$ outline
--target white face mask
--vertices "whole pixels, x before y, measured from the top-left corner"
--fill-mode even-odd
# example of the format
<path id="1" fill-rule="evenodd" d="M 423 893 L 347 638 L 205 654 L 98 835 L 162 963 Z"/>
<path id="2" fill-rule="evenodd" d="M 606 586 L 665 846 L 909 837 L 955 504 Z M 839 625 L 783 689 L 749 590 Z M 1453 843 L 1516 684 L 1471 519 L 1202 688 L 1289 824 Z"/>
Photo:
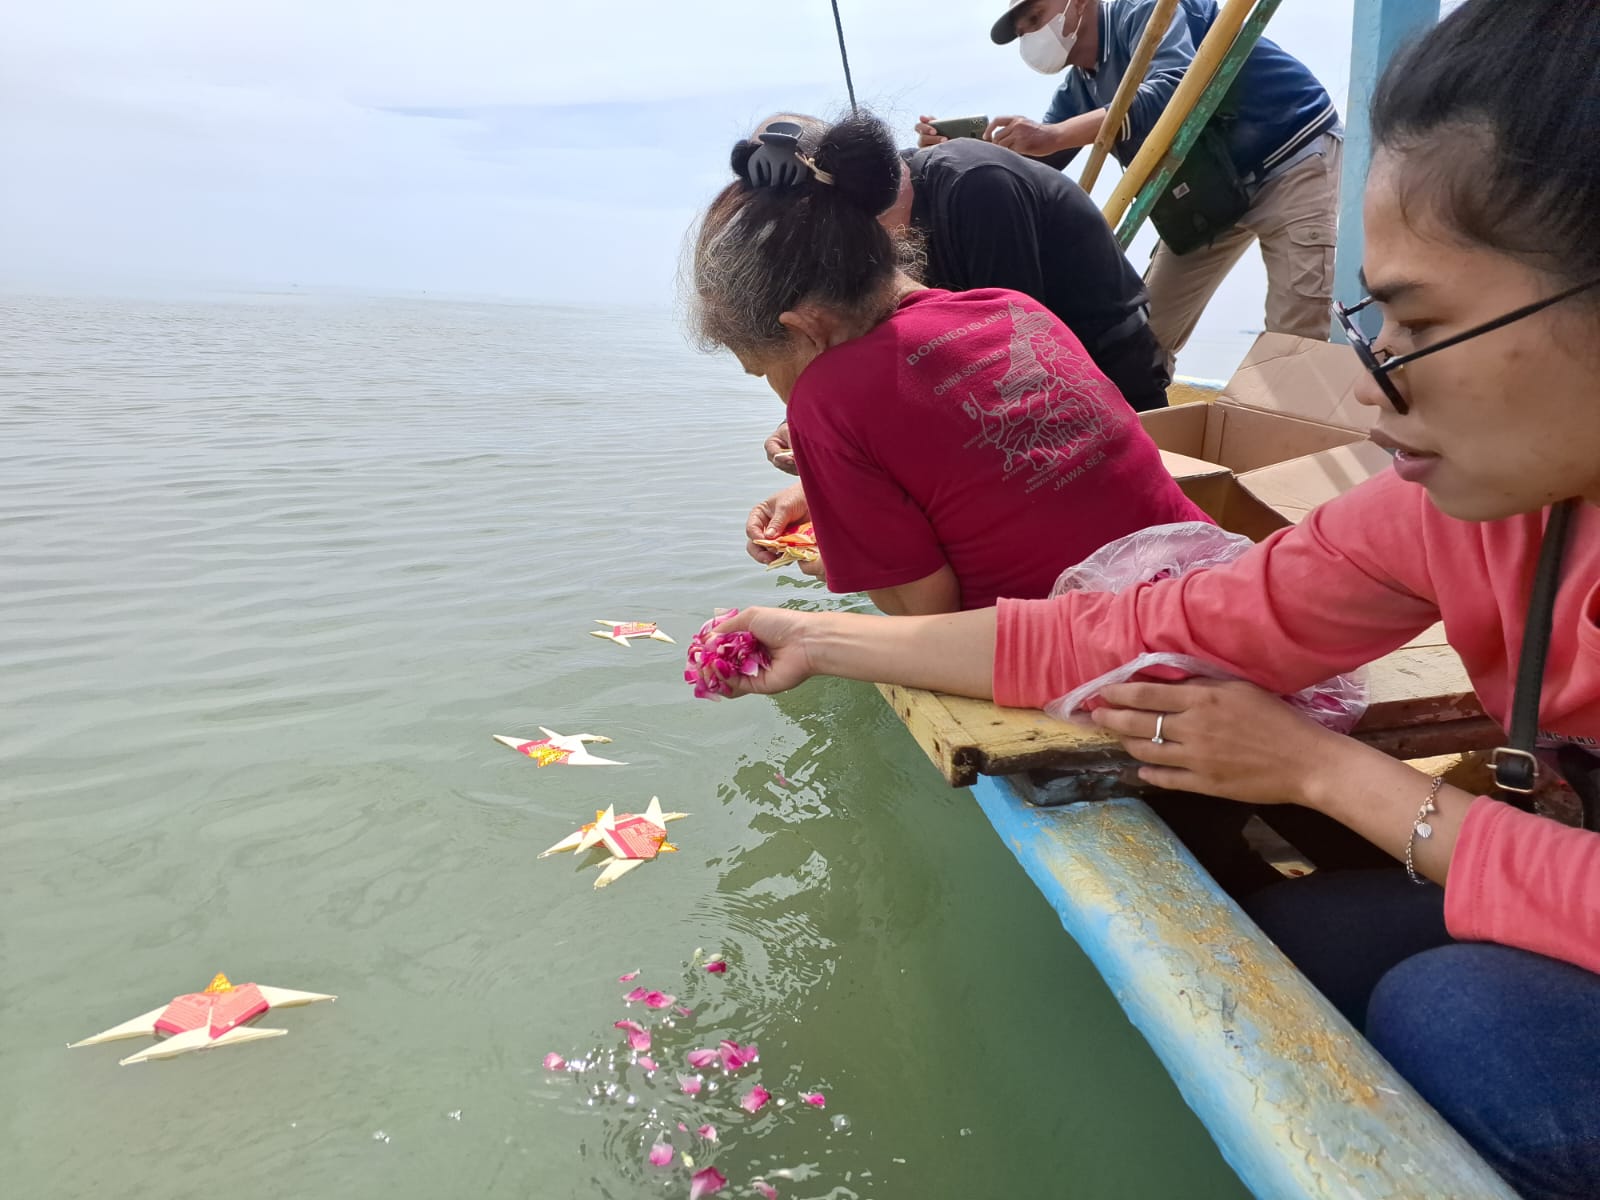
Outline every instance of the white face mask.
<path id="1" fill-rule="evenodd" d="M 1018 38 L 1019 51 L 1025 63 L 1038 73 L 1049 75 L 1058 74 L 1066 68 L 1068 59 L 1078 39 L 1078 26 L 1081 22 L 1081 15 L 1070 34 L 1064 32 L 1067 11 L 1063 11 L 1040 29 Z"/>

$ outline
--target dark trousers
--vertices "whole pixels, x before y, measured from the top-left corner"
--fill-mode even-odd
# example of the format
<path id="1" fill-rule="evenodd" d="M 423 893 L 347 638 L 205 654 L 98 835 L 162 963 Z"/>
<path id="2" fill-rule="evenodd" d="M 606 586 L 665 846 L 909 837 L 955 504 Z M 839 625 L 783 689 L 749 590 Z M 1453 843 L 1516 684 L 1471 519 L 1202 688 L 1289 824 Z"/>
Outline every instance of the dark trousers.
<path id="1" fill-rule="evenodd" d="M 1521 1195 L 1532 1200 L 1575 1200 L 1600 1196 L 1600 976 L 1577 966 L 1498 944 L 1453 942 L 1444 926 L 1442 888 L 1414 885 L 1399 868 L 1371 871 L 1319 872 L 1260 890 L 1243 902 L 1247 911 L 1320 990 L 1356 1024 L 1395 1067 Z"/>

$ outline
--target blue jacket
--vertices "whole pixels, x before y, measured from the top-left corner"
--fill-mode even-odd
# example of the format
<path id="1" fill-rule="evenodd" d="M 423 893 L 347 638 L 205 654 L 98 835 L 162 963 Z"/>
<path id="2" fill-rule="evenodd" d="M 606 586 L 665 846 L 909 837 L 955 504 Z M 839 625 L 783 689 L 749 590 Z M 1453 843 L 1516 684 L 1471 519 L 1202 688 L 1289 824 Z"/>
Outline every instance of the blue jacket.
<path id="1" fill-rule="evenodd" d="M 1246 182 L 1257 182 L 1320 135 L 1339 126 L 1338 112 L 1330 96 L 1308 68 L 1274 43 L 1262 37 L 1247 58 L 1230 94 L 1236 114 L 1225 127 L 1233 164 Z M 1131 161 L 1167 104 L 1219 11 L 1216 0 L 1182 0 L 1127 114 L 1113 151 L 1124 167 Z M 1105 0 L 1099 5 L 1100 63 L 1092 73 L 1070 67 L 1044 118 L 1050 124 L 1110 105 L 1158 0 Z"/>

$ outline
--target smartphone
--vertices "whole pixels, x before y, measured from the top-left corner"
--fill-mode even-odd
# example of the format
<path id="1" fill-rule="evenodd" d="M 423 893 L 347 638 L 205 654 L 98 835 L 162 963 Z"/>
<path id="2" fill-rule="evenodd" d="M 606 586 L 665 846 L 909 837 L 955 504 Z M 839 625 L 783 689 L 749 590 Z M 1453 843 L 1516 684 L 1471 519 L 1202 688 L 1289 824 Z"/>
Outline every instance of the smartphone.
<path id="1" fill-rule="evenodd" d="M 935 131 L 946 138 L 981 138 L 988 125 L 989 121 L 985 115 L 935 121 L 931 123 Z"/>

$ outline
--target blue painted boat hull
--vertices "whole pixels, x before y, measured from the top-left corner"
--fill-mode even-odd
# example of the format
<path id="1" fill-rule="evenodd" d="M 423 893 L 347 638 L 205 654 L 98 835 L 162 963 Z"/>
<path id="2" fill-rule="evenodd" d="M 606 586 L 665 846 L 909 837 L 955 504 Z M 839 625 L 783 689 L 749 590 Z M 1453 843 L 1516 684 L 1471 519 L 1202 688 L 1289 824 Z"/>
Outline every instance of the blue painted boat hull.
<path id="1" fill-rule="evenodd" d="M 1121 799 L 1037 809 L 1027 804 L 1004 778 L 983 777 L 972 790 L 991 822 L 1099 971 L 1245 1185 L 1262 1200 L 1320 1197 L 1384 1198 L 1450 1196 L 1489 1200 L 1516 1195 L 1315 989 L 1215 883 L 1153 812 L 1139 800 Z"/>

